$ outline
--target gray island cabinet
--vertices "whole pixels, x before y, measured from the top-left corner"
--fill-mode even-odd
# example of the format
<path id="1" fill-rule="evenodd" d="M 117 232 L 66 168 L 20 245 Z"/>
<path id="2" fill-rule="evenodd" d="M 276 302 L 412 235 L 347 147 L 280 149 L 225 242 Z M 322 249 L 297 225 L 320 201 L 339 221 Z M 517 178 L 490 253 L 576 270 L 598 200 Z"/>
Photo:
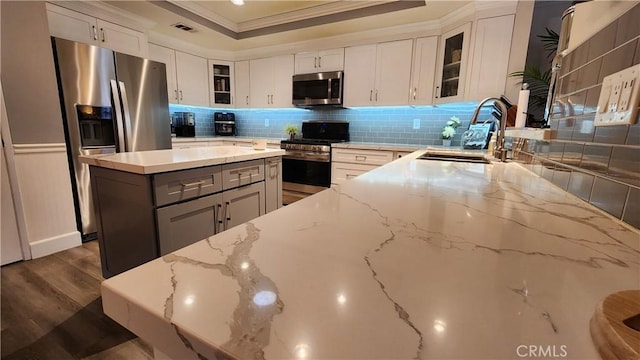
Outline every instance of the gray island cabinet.
<path id="1" fill-rule="evenodd" d="M 107 278 L 258 217 L 281 206 L 281 163 L 280 150 L 258 151 L 228 147 L 224 150 L 239 152 L 246 156 L 231 156 L 220 147 L 215 149 L 225 155 L 217 162 L 211 153 L 209 161 L 220 165 L 199 166 L 202 162 L 191 164 L 183 160 L 191 155 L 203 157 L 202 149 L 188 149 L 162 150 L 140 153 L 148 157 L 154 155 L 149 153 L 167 152 L 184 155 L 170 157 L 177 160 L 182 166 L 146 166 L 149 162 L 134 160 L 140 163 L 137 167 L 121 158 L 119 164 L 114 163 L 113 158 L 127 153 L 104 156 L 87 157 L 83 160 L 90 166 L 92 192 L 95 204 L 96 220 L 103 276 Z M 157 159 L 153 164 L 160 165 L 161 161 Z"/>

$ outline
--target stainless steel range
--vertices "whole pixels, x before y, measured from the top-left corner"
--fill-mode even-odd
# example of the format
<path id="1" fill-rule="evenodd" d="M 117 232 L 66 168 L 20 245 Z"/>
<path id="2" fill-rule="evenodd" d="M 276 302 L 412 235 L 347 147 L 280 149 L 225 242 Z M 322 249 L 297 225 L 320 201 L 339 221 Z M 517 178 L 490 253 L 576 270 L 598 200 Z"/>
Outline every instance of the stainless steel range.
<path id="1" fill-rule="evenodd" d="M 286 151 L 283 157 L 283 204 L 288 204 L 330 187 L 331 179 L 331 143 L 349 141 L 349 123 L 345 121 L 308 121 L 302 123 L 302 139 L 283 140 L 280 147 Z"/>

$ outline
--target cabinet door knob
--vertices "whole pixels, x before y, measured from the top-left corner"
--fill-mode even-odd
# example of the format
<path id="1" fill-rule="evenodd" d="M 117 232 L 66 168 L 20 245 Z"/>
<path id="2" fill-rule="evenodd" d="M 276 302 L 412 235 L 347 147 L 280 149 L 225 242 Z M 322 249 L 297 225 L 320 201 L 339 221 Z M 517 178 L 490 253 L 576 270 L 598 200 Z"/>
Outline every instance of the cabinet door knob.
<path id="1" fill-rule="evenodd" d="M 440 87 L 438 85 L 436 88 L 436 96 L 434 97 L 439 98 L 440 96 L 439 91 Z"/>
<path id="2" fill-rule="evenodd" d="M 414 87 L 413 95 L 413 99 L 416 100 L 417 88 Z"/>
<path id="3" fill-rule="evenodd" d="M 96 26 L 92 26 L 92 34 L 93 40 L 97 41 L 98 39 L 97 30 Z"/>
<path id="4" fill-rule="evenodd" d="M 179 96 L 179 100 L 183 100 L 183 93 L 181 89 L 179 92 L 180 98 Z"/>
<path id="5" fill-rule="evenodd" d="M 318 67 L 321 68 L 321 57 L 318 57 Z"/>
<path id="6" fill-rule="evenodd" d="M 104 29 L 102 28 L 100 28 L 101 37 L 101 41 L 104 43 L 106 41 Z"/>
<path id="7" fill-rule="evenodd" d="M 231 215 L 230 202 L 227 201 L 225 204 L 225 213 L 227 214 L 226 216 L 226 220 L 227 222 L 231 221 Z"/>
<path id="8" fill-rule="evenodd" d="M 178 94 L 178 90 L 176 89 L 174 89 L 174 99 L 177 100 L 179 99 Z"/>
<path id="9" fill-rule="evenodd" d="M 319 67 L 317 65 L 317 59 L 319 58 L 315 57 L 314 58 L 314 68 L 315 68 Z"/>
<path id="10" fill-rule="evenodd" d="M 246 99 L 246 105 L 249 105 L 249 97 L 247 94 Z"/>
<path id="11" fill-rule="evenodd" d="M 377 103 L 378 99 L 378 90 L 376 90 L 375 95 L 375 100 Z"/>
<path id="12" fill-rule="evenodd" d="M 373 101 L 373 90 L 370 90 L 370 102 Z"/>

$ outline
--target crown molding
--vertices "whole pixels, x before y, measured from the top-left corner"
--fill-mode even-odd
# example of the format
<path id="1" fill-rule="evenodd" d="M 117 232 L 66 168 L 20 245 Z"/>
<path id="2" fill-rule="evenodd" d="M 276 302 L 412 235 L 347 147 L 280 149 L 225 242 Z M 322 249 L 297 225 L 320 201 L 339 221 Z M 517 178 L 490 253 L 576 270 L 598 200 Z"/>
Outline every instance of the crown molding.
<path id="1" fill-rule="evenodd" d="M 167 2 L 199 16 L 235 32 L 239 32 L 239 25 L 236 23 L 212 11 L 205 7 L 193 2 L 188 1 L 172 0 L 166 0 Z"/>
<path id="2" fill-rule="evenodd" d="M 441 28 L 438 20 L 432 20 L 423 22 L 407 24 L 346 34 L 296 42 L 243 50 L 234 51 L 236 60 L 244 60 L 270 56 L 295 53 L 341 47 L 345 47 L 399 40 L 420 37 L 433 36 L 437 36 L 441 34 Z"/>
<path id="3" fill-rule="evenodd" d="M 113 6 L 104 1 L 75 1 L 53 0 L 48 2 L 52 4 L 104 20 L 133 29 L 145 32 L 157 24 L 156 22 L 136 15 Z"/>
<path id="4" fill-rule="evenodd" d="M 399 1 L 397 0 L 371 1 L 348 1 L 342 0 L 331 3 L 319 5 L 308 8 L 296 10 L 284 13 L 238 23 L 238 32 L 248 31 L 299 21 L 305 20 L 328 15 L 367 8 L 373 6 Z"/>
<path id="5" fill-rule="evenodd" d="M 463 22 L 473 19 L 475 12 L 475 7 L 474 2 L 469 3 L 462 7 L 452 12 L 447 14 L 438 20 L 441 29 L 446 29 L 460 25 Z"/>
<path id="6" fill-rule="evenodd" d="M 148 31 L 148 42 L 157 45 L 169 48 L 193 55 L 210 59 L 231 61 L 235 60 L 236 56 L 234 51 L 219 50 L 203 47 L 172 37 L 152 31 Z"/>

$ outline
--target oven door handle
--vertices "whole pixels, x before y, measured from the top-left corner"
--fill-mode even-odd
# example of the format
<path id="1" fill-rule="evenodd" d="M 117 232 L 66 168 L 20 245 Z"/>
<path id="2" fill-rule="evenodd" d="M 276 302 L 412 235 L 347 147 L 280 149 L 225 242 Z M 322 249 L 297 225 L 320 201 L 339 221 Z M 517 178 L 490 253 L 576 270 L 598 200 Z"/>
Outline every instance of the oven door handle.
<path id="1" fill-rule="evenodd" d="M 288 159 L 298 160 L 305 161 L 326 162 L 330 162 L 330 154 L 319 154 L 311 152 L 297 151 L 293 151 L 287 150 L 283 156 L 283 158 Z"/>

